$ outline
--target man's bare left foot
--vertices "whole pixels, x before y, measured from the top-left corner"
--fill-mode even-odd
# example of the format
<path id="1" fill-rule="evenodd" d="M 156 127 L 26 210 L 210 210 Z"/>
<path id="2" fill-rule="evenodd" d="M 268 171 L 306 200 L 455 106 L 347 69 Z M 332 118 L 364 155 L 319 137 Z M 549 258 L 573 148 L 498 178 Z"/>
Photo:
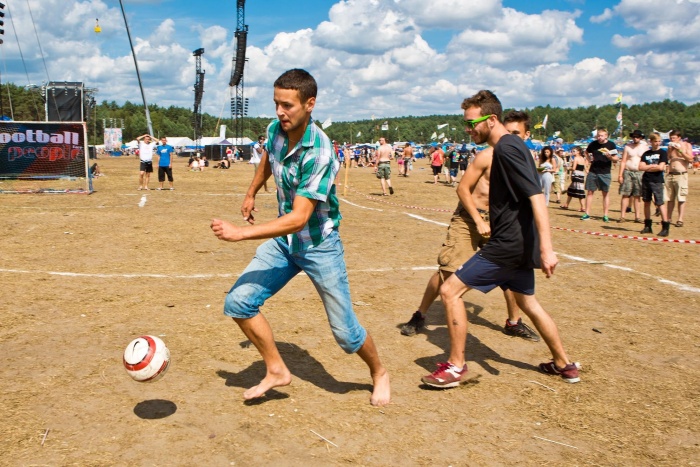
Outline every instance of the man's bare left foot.
<path id="1" fill-rule="evenodd" d="M 291 375 L 288 370 L 287 370 L 279 374 L 268 373 L 262 381 L 257 385 L 250 388 L 244 392 L 244 399 L 248 400 L 263 397 L 268 390 L 277 387 L 289 385 L 291 382 Z"/>
<path id="2" fill-rule="evenodd" d="M 372 394 L 370 400 L 371 405 L 378 407 L 386 406 L 391 402 L 390 378 L 388 373 L 385 369 L 382 374 L 373 376 L 373 383 L 374 385 Z"/>

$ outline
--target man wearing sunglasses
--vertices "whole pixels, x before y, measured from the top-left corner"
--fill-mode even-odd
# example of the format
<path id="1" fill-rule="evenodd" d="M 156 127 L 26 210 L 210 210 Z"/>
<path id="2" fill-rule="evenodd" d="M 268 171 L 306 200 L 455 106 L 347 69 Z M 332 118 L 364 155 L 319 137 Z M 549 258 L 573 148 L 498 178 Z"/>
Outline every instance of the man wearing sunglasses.
<path id="1" fill-rule="evenodd" d="M 494 148 L 489 193 L 490 225 L 490 238 L 483 248 L 449 277 L 440 288 L 440 294 L 446 310 L 446 319 L 450 337 L 450 349 L 448 362 L 439 363 L 436 371 L 421 380 L 430 386 L 446 388 L 458 386 L 467 373 L 465 351 L 467 332 L 467 316 L 462 296 L 472 288 L 487 293 L 497 287 L 512 291 L 518 306 L 532 321 L 552 353 L 552 361 L 541 363 L 538 368 L 546 374 L 557 375 L 570 384 L 580 381 L 577 365 L 568 359 L 560 339 L 556 325 L 549 314 L 543 309 L 534 296 L 535 281 L 534 268 L 541 268 L 548 278 L 553 274 L 558 260 L 553 250 L 548 215 L 536 167 L 527 147 L 520 137 L 509 134 L 501 122 L 502 106 L 497 97 L 490 91 L 482 90 L 462 103 L 467 130 L 476 144 L 488 143 Z"/>
<path id="2" fill-rule="evenodd" d="M 490 236 L 489 213 L 489 190 L 493 148 L 487 147 L 476 155 L 473 162 L 467 167 L 457 189 L 457 193 L 460 201 L 451 219 L 446 238 L 438 254 L 438 269 L 428 281 L 419 307 L 408 322 L 401 327 L 401 335 L 413 336 L 424 327 L 426 314 L 438 295 L 440 286 L 449 277 L 480 248 L 484 247 Z M 512 291 L 504 290 L 508 318 L 503 329 L 504 334 L 537 342 L 541 339 L 527 324 L 523 323 Z M 526 140 L 530 137 L 530 120 L 527 112 L 511 111 L 504 118 L 504 125 L 509 132 Z"/>

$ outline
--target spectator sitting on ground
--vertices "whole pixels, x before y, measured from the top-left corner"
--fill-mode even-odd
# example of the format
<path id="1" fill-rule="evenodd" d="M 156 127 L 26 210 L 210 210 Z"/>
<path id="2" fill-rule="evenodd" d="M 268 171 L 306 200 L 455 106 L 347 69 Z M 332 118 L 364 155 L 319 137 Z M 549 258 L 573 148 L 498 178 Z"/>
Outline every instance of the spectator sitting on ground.
<path id="1" fill-rule="evenodd" d="M 228 159 L 226 158 L 224 158 L 217 164 L 212 168 L 225 169 L 229 169 L 230 167 L 230 163 Z"/>
<path id="2" fill-rule="evenodd" d="M 191 171 L 201 171 L 200 160 L 199 156 L 194 156 L 194 157 L 191 162 L 190 161 L 189 167 Z"/>

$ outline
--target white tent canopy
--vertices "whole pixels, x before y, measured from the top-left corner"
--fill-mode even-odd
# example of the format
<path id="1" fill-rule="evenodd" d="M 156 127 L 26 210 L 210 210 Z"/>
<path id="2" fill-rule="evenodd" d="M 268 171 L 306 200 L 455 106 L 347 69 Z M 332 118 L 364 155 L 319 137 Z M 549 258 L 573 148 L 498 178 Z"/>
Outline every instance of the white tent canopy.
<path id="1" fill-rule="evenodd" d="M 181 147 L 192 146 L 196 145 L 194 141 L 188 137 L 166 137 L 167 142 L 170 146 L 177 147 Z"/>
<path id="2" fill-rule="evenodd" d="M 209 145 L 230 145 L 234 144 L 239 146 L 252 144 L 253 142 L 251 139 L 246 137 L 242 138 L 221 139 L 220 137 L 203 137 L 200 142 L 201 147 Z M 188 137 L 167 137 L 166 139 L 168 144 L 174 147 L 191 147 L 196 146 L 196 142 Z M 124 144 L 128 148 L 132 149 L 138 147 L 138 140 L 134 140 Z"/>

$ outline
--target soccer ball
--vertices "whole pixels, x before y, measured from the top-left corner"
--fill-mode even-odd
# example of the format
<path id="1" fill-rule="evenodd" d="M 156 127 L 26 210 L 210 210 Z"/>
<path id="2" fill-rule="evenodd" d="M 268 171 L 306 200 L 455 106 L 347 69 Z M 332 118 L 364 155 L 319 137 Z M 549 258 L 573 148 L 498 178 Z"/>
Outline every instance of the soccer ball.
<path id="1" fill-rule="evenodd" d="M 149 335 L 145 335 L 137 338 L 130 342 L 124 351 L 123 362 L 124 366 L 128 374 L 135 380 L 141 382 L 151 382 L 161 378 L 168 369 L 170 362 L 170 353 L 164 342 L 158 337 Z"/>

